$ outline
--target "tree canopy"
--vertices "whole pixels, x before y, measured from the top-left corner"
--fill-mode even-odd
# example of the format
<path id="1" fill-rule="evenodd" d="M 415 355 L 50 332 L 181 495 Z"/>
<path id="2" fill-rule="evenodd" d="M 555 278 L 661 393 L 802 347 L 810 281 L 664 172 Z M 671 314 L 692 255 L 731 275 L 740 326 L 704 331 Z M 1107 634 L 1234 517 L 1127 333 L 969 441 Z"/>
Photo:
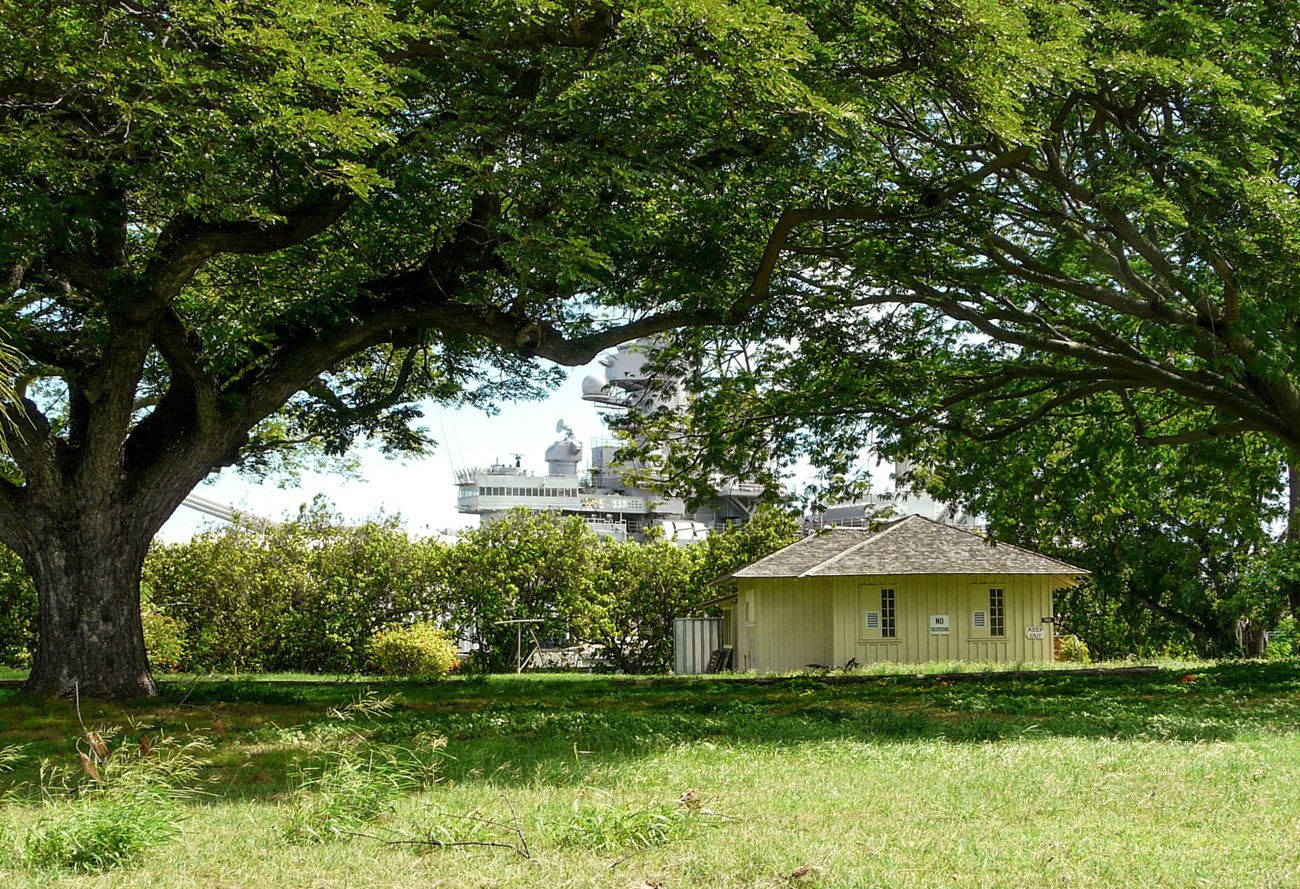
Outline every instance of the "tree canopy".
<path id="1" fill-rule="evenodd" d="M 1300 444 L 1300 302 L 1291 281 L 1300 259 L 1296 4 L 1101 2 L 957 3 L 857 4 L 818 28 L 818 60 L 804 74 L 839 107 L 843 123 L 823 150 L 823 177 L 783 203 L 753 280 L 755 310 L 746 326 L 681 333 L 675 361 L 694 372 L 691 433 L 682 435 L 667 417 L 652 418 L 645 431 L 671 447 L 660 474 L 685 487 L 699 487 L 704 466 L 743 476 L 808 457 L 823 471 L 819 494 L 850 496 L 857 490 L 864 446 L 890 456 L 928 456 L 932 490 L 987 514 L 999 531 L 1036 546 L 1090 547 L 1118 588 L 1197 636 L 1203 649 L 1225 650 L 1233 619 L 1269 620 L 1238 597 L 1244 557 L 1270 540 Z M 1300 585 L 1273 571 L 1299 613 Z M 889 70 L 883 80 L 852 75 Z"/>
<path id="2" fill-rule="evenodd" d="M 960 77 L 881 99 L 873 90 L 861 112 L 873 121 L 836 159 L 845 175 L 817 207 L 787 207 L 773 235 L 755 288 L 811 291 L 797 330 L 784 330 L 808 365 L 826 367 L 811 380 L 818 396 L 838 391 L 837 410 L 882 413 L 902 428 L 921 416 L 958 426 L 986 438 L 1013 434 L 1028 422 L 1102 393 L 1122 394 L 1130 424 L 1141 442 L 1181 442 L 1248 431 L 1262 432 L 1291 449 L 1300 446 L 1300 399 L 1294 331 L 1299 307 L 1289 280 L 1300 254 L 1297 232 L 1297 52 L 1289 4 L 1125 3 L 1019 4 L 992 21 L 957 12 L 937 26 L 994 37 L 1010 23 L 1019 39 L 1040 43 L 1034 80 L 1013 77 L 990 97 Z M 880 374 L 886 385 L 846 386 L 845 364 L 876 370 L 896 360 L 905 373 Z M 1159 403 L 1147 412 L 1130 403 L 1137 391 L 1159 392 Z M 987 417 L 971 405 L 998 405 Z"/>
<path id="3" fill-rule="evenodd" d="M 608 345 L 694 317 L 723 317 L 734 279 L 762 231 L 752 207 L 785 183 L 761 172 L 795 151 L 801 111 L 798 85 L 773 60 L 797 64 L 808 41 L 798 21 L 763 7 L 726 4 L 557 7 L 551 4 L 312 4 L 285 1 L 237 11 L 213 2 L 7 10 L 5 58 L 0 264 L 7 270 L 4 328 L 33 362 L 22 378 L 34 432 L 95 437 L 100 423 L 113 425 L 109 448 L 125 442 L 128 466 L 164 474 L 184 444 L 205 451 L 194 465 L 245 459 L 283 441 L 317 440 L 338 451 L 364 433 L 412 447 L 409 404 L 418 396 L 483 402 L 545 382 L 528 357 L 578 364 Z M 42 485 L 44 442 L 33 440 L 18 459 L 27 486 Z M 289 401 L 277 424 L 263 423 Z"/>
<path id="4" fill-rule="evenodd" d="M 1112 425 L 1143 445 L 1182 444 L 1245 434 L 1263 435 L 1281 467 L 1300 447 L 1300 302 L 1291 281 L 1299 260 L 1298 137 L 1296 5 L 1120 2 L 903 4 L 890 18 L 857 5 L 834 36 L 821 35 L 831 62 L 811 70 L 852 121 L 826 150 L 822 191 L 785 201 L 753 283 L 761 308 L 738 334 L 685 335 L 681 358 L 697 367 L 696 436 L 678 437 L 677 468 L 697 460 L 744 472 L 748 461 L 810 454 L 833 477 L 845 474 L 867 440 L 901 453 L 944 430 L 986 441 L 1012 440 L 1036 423 L 1075 416 Z M 896 74 L 863 88 L 842 69 L 869 46 L 895 61 Z"/>

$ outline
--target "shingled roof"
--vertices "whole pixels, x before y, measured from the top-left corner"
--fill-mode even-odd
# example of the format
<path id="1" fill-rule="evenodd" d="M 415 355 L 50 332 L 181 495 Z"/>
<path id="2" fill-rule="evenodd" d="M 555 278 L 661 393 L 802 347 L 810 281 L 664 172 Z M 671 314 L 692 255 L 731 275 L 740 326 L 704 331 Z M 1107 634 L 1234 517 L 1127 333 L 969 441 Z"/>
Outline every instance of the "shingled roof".
<path id="1" fill-rule="evenodd" d="M 1024 574 L 1074 576 L 1089 574 L 1086 570 L 1010 544 L 1002 543 L 918 516 L 910 516 L 889 523 L 877 530 L 835 528 L 800 540 L 721 579 L 768 578 L 932 574 Z"/>

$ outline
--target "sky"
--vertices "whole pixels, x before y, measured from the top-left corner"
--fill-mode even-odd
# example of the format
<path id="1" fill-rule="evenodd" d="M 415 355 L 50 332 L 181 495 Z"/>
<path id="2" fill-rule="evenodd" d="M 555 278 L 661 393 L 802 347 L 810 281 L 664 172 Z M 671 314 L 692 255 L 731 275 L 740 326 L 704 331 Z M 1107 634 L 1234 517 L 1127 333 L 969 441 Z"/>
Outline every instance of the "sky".
<path id="1" fill-rule="evenodd" d="M 319 493 L 327 497 L 347 524 L 381 516 L 399 516 L 408 533 L 419 536 L 477 526 L 478 516 L 457 513 L 454 474 L 457 469 L 484 467 L 496 462 L 513 463 L 517 453 L 524 469 L 540 474 L 545 472 L 544 450 L 559 437 L 555 425 L 562 419 L 584 445 L 584 459 L 594 438 L 611 435 L 602 421 L 599 406 L 581 400 L 581 381 L 598 367 L 595 363 L 571 370 L 564 384 L 543 402 L 502 403 L 494 417 L 474 408 L 451 409 L 430 405 L 421 423 L 439 444 L 428 456 L 417 459 L 390 459 L 369 448 L 357 452 L 362 464 L 356 477 L 305 472 L 297 487 L 280 488 L 275 479 L 256 482 L 228 469 L 197 487 L 194 494 L 231 506 L 241 512 L 277 521 L 295 515 L 300 504 L 309 503 Z M 157 536 L 165 542 L 183 541 L 204 528 L 219 528 L 222 522 L 182 505 Z"/>

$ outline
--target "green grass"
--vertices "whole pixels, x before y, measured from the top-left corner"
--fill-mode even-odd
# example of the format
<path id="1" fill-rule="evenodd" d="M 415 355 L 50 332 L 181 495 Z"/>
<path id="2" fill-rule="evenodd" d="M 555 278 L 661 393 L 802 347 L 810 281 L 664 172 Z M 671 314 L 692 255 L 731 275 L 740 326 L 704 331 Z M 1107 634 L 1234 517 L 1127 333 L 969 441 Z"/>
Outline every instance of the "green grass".
<path id="1" fill-rule="evenodd" d="M 1258 887 L 1300 884 L 1300 668 L 1291 662 L 1175 664 L 1151 675 L 1083 676 L 1067 670 L 986 676 L 867 675 L 843 683 L 811 677 L 752 678 L 496 677 L 427 683 L 264 681 L 254 678 L 165 680 L 160 700 L 120 706 L 83 702 L 80 719 L 69 702 L 32 702 L 0 687 L 0 747 L 18 751 L 0 782 L 9 792 L 0 816 L 0 885 L 7 887 L 517 886 L 664 887 L 1041 887 L 1045 886 Z M 39 793 L 42 761 L 76 769 L 81 726 L 119 726 L 121 746 L 164 735 L 210 740 L 202 793 L 180 801 L 174 840 L 145 850 L 137 864 L 90 876 L 34 865 L 24 845 L 42 819 L 68 816 L 74 801 Z"/>

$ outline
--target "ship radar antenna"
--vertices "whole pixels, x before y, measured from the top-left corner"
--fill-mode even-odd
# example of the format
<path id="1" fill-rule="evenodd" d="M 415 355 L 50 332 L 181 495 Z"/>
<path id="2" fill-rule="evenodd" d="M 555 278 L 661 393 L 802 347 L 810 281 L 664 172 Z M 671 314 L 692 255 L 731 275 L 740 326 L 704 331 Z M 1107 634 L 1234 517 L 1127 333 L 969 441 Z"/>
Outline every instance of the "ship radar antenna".
<path id="1" fill-rule="evenodd" d="M 557 434 L 563 434 L 566 440 L 570 440 L 574 438 L 574 432 L 572 428 L 567 425 L 563 419 L 559 419 L 556 424 L 555 430 Z"/>

